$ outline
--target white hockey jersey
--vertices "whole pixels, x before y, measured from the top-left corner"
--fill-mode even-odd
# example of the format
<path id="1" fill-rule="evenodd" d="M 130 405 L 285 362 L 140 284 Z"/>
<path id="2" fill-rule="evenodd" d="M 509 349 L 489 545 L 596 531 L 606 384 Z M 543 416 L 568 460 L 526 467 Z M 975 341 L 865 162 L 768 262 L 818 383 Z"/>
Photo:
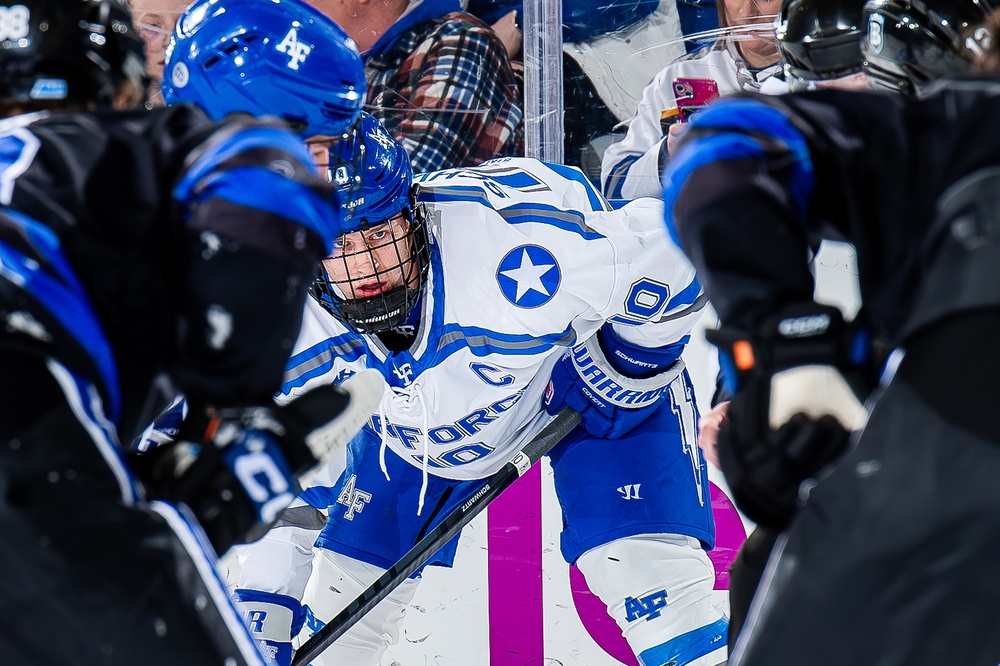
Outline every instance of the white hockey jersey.
<path id="1" fill-rule="evenodd" d="M 640 199 L 615 212 L 578 169 L 522 158 L 503 158 L 473 168 L 442 171 L 418 177 L 415 192 L 418 215 L 426 216 L 430 245 L 430 261 L 416 341 L 407 352 L 390 353 L 377 337 L 355 333 L 310 298 L 302 329 L 287 370 L 282 398 L 288 399 L 320 383 L 339 381 L 364 368 L 378 369 L 385 381 L 385 392 L 377 413 L 358 436 L 370 439 L 372 447 L 385 445 L 411 464 L 441 477 L 462 480 L 486 477 L 498 469 L 549 420 L 541 401 L 552 367 L 568 347 L 589 338 L 608 320 L 623 339 L 646 347 L 683 342 L 706 304 L 690 263 L 666 234 L 660 200 Z"/>
<path id="2" fill-rule="evenodd" d="M 720 40 L 712 46 L 675 60 L 660 71 L 644 90 L 637 111 L 628 123 L 628 131 L 621 141 L 608 147 L 602 157 L 601 180 L 603 192 L 610 200 L 629 200 L 643 196 L 662 197 L 659 164 L 661 147 L 666 138 L 661 125 L 661 113 L 678 108 L 672 84 L 675 78 L 690 78 L 711 79 L 717 83 L 720 97 L 743 91 L 777 94 L 787 92 L 787 85 L 773 76 L 781 71 L 781 65 L 777 64 L 753 73 L 749 70 L 731 40 Z"/>

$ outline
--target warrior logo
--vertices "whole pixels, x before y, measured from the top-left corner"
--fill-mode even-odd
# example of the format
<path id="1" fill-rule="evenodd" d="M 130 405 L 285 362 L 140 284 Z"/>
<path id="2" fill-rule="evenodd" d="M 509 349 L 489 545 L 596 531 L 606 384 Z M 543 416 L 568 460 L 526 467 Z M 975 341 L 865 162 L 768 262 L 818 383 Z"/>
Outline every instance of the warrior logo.
<path id="1" fill-rule="evenodd" d="M 298 70 L 301 63 L 303 63 L 311 51 L 312 47 L 299 41 L 297 35 L 297 31 L 293 26 L 276 47 L 277 51 L 287 54 L 290 58 L 287 66 L 293 70 Z"/>
<path id="2" fill-rule="evenodd" d="M 644 499 L 639 496 L 639 492 L 641 484 L 629 484 L 621 487 L 617 488 L 618 492 L 622 493 L 623 499 L 628 500 L 639 500 Z"/>

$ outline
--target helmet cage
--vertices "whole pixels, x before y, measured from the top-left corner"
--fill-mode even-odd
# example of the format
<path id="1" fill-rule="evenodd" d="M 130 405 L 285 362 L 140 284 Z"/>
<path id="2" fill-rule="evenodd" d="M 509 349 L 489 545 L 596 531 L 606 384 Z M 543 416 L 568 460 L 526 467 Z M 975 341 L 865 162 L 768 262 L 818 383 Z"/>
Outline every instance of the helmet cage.
<path id="1" fill-rule="evenodd" d="M 363 242 L 356 247 L 344 247 L 323 262 L 343 262 L 341 272 L 350 277 L 349 265 L 360 262 L 371 267 L 371 273 L 361 281 L 354 279 L 334 280 L 325 266 L 312 287 L 312 295 L 335 317 L 360 334 L 369 334 L 390 331 L 402 324 L 419 301 L 425 284 L 429 261 L 428 237 L 422 214 L 414 216 L 408 206 L 394 218 L 374 224 L 364 221 L 360 226 Z M 375 296 L 361 297 L 358 293 L 359 285 L 397 281 L 402 276 L 402 285 Z M 389 235 L 384 242 L 369 240 L 368 232 L 386 224 Z M 394 249 L 387 266 L 380 263 L 375 251 L 384 259 L 390 246 Z"/>

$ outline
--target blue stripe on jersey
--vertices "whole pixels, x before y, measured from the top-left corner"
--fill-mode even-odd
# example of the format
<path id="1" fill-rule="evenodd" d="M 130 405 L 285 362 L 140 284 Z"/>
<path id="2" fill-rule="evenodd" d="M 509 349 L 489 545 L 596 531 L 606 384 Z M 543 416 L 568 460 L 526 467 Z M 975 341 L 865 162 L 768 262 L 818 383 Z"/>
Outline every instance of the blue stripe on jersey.
<path id="1" fill-rule="evenodd" d="M 679 307 L 693 304 L 697 299 L 701 291 L 701 286 L 697 279 L 693 278 L 691 283 L 685 288 L 671 298 L 664 311 L 669 312 Z"/>
<path id="2" fill-rule="evenodd" d="M 637 657 L 642 666 L 659 666 L 663 664 L 688 664 L 705 655 L 725 647 L 729 621 L 721 618 L 711 625 L 707 625 L 680 635 L 660 645 L 642 651 Z"/>
<path id="3" fill-rule="evenodd" d="M 585 217 L 582 213 L 571 210 L 567 210 L 544 204 L 515 204 L 498 210 L 500 214 L 509 224 L 541 223 L 553 226 L 576 234 L 587 240 L 595 240 L 604 238 L 604 236 L 586 224 Z"/>
<path id="4" fill-rule="evenodd" d="M 367 353 L 364 343 L 352 334 L 345 334 L 326 339 L 291 357 L 286 365 L 285 380 L 281 387 L 280 392 L 287 395 L 294 389 L 302 386 L 312 379 L 331 371 L 334 365 L 334 359 L 339 358 L 348 363 L 358 360 Z"/>
<path id="5" fill-rule="evenodd" d="M 122 501 L 128 506 L 134 505 L 140 496 L 137 483 L 124 460 L 123 453 L 115 426 L 109 422 L 103 411 L 103 403 L 93 395 L 96 388 L 90 379 L 70 370 L 53 359 L 49 359 L 46 364 L 50 372 L 60 386 L 69 405 L 80 424 L 87 431 L 102 457 L 118 482 Z"/>
<path id="6" fill-rule="evenodd" d="M 634 155 L 623 159 L 611 169 L 605 187 L 605 195 L 610 200 L 623 200 L 622 191 L 630 167 L 642 156 Z"/>
<path id="7" fill-rule="evenodd" d="M 692 119 L 692 127 L 717 129 L 718 133 L 700 136 L 685 144 L 671 160 L 663 177 L 666 226 L 673 240 L 680 245 L 673 215 L 673 209 L 680 190 L 697 169 L 716 161 L 764 157 L 765 149 L 757 139 L 745 134 L 737 134 L 729 130 L 742 130 L 773 138 L 782 143 L 792 156 L 792 170 L 789 194 L 796 203 L 799 215 L 806 216 L 808 201 L 815 187 L 813 167 L 805 137 L 783 113 L 763 103 L 753 100 L 729 99 L 712 105 Z"/>
<path id="8" fill-rule="evenodd" d="M 592 211 L 605 211 L 610 210 L 610 206 L 596 189 L 588 178 L 576 167 L 562 165 L 545 162 L 543 163 L 557 173 L 568 180 L 580 183 L 586 191 L 592 207 Z"/>
<path id="9" fill-rule="evenodd" d="M 455 324 L 448 324 L 444 326 L 438 341 L 438 352 L 449 355 L 462 348 L 468 348 L 476 355 L 495 353 L 507 355 L 528 355 L 541 353 L 556 345 L 569 347 L 576 343 L 576 335 L 571 325 L 561 332 L 547 334 L 540 336 L 502 333 L 477 327 L 466 327 Z"/>
<path id="10" fill-rule="evenodd" d="M 218 558 L 204 531 L 191 511 L 183 504 L 176 505 L 160 500 L 154 500 L 148 504 L 150 509 L 162 517 L 183 547 L 193 567 L 192 577 L 207 594 L 208 599 L 216 608 L 226 633 L 230 635 L 246 666 L 268 666 L 271 662 L 265 660 L 226 587 L 216 568 Z"/>
<path id="11" fill-rule="evenodd" d="M 61 250 L 58 239 L 52 231 L 43 225 L 7 208 L 5 213 L 12 221 L 20 226 L 50 264 L 58 271 L 59 275 L 54 276 L 42 270 L 38 263 L 0 240 L 0 274 L 28 293 L 61 324 L 64 330 L 76 339 L 93 360 L 108 396 L 110 417 L 116 421 L 120 417 L 121 399 L 117 370 L 110 344 L 104 334 L 90 300 Z"/>
<path id="12" fill-rule="evenodd" d="M 469 201 L 479 203 L 492 209 L 493 205 L 483 190 L 477 186 L 450 185 L 446 186 L 422 186 L 417 189 L 416 202 L 426 202 L 441 203 Z"/>

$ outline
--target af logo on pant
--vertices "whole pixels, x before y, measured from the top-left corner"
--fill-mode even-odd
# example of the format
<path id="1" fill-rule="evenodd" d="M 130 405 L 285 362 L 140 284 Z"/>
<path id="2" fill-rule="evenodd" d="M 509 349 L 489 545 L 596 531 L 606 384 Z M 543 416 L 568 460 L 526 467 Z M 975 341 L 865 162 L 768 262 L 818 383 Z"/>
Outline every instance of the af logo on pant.
<path id="1" fill-rule="evenodd" d="M 665 608 L 667 604 L 667 595 L 664 589 L 640 598 L 627 597 L 625 601 L 626 619 L 629 623 L 644 617 L 648 621 L 659 617 L 661 609 Z"/>
<path id="2" fill-rule="evenodd" d="M 373 498 L 371 494 L 356 488 L 356 475 L 352 474 L 346 483 L 344 488 L 338 497 L 337 503 L 348 508 L 343 517 L 347 520 L 353 520 L 355 513 L 360 513 L 364 507 Z"/>

